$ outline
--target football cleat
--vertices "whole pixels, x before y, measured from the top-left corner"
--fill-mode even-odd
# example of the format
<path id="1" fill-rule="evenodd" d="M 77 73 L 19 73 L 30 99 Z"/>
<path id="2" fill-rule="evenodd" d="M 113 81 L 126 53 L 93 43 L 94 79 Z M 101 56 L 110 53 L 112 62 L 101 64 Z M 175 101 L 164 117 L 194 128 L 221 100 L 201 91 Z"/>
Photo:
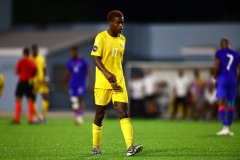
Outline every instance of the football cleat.
<path id="1" fill-rule="evenodd" d="M 221 136 L 222 135 L 229 135 L 233 136 L 235 134 L 231 131 L 230 131 L 229 127 L 225 126 L 224 126 L 222 130 L 218 132 L 217 131 L 217 135 Z"/>
<path id="2" fill-rule="evenodd" d="M 92 149 L 92 155 L 102 155 L 102 153 L 99 147 L 96 147 Z"/>
<path id="3" fill-rule="evenodd" d="M 13 120 L 9 123 L 12 125 L 20 125 L 20 122 L 15 122 L 17 121 Z"/>
<path id="4" fill-rule="evenodd" d="M 136 154 L 137 153 L 141 152 L 143 149 L 143 145 L 139 145 L 133 146 L 134 145 L 130 146 L 127 150 L 127 156 L 132 156 Z"/>

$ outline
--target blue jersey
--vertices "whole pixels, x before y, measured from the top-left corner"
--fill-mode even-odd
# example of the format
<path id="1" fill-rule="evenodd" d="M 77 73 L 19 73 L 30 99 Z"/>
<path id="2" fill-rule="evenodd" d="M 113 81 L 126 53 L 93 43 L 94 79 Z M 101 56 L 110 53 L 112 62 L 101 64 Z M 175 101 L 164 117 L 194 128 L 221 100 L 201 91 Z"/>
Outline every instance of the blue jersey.
<path id="1" fill-rule="evenodd" d="M 236 84 L 237 82 L 237 67 L 240 62 L 240 57 L 239 53 L 236 52 L 230 49 L 221 49 L 216 52 L 215 58 L 219 58 L 221 62 L 220 69 L 217 80 L 218 84 L 220 82 L 228 83 L 232 83 Z"/>
<path id="2" fill-rule="evenodd" d="M 79 58 L 77 59 L 71 59 L 68 61 L 66 66 L 67 68 L 70 72 L 70 74 L 69 87 L 72 88 L 80 86 L 84 87 L 86 84 L 87 73 L 87 69 L 89 65 L 87 61 L 83 58 Z"/>
<path id="3" fill-rule="evenodd" d="M 220 98 L 226 98 L 229 100 L 234 100 L 236 96 L 237 90 L 237 71 L 238 65 L 240 62 L 240 54 L 230 49 L 221 49 L 216 52 L 215 57 L 216 58 L 220 59 L 221 63 L 220 64 L 220 68 L 217 79 L 217 97 Z"/>

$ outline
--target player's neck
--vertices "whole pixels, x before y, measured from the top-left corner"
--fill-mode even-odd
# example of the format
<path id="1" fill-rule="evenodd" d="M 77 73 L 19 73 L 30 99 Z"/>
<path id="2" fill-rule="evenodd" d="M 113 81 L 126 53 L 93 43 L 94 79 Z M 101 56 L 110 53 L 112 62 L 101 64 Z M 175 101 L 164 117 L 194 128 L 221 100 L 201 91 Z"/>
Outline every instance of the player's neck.
<path id="1" fill-rule="evenodd" d="M 110 30 L 110 29 L 106 31 L 108 32 L 107 33 L 112 37 L 118 37 L 119 35 L 119 33 L 116 33 Z"/>

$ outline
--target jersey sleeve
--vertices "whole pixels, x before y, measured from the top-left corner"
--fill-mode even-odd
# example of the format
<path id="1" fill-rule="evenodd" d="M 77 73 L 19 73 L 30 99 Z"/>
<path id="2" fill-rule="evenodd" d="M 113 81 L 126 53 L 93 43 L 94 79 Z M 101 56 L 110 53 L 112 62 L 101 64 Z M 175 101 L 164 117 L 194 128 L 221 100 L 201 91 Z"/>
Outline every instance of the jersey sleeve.
<path id="1" fill-rule="evenodd" d="M 102 51 L 103 41 L 100 35 L 98 34 L 95 38 L 94 44 L 92 50 L 91 55 L 93 56 L 97 56 L 102 57 Z"/>
<path id="2" fill-rule="evenodd" d="M 66 70 L 67 68 L 70 72 L 71 70 L 70 62 L 69 60 L 66 64 Z"/>
<path id="3" fill-rule="evenodd" d="M 219 58 L 220 60 L 220 51 L 217 51 L 215 54 L 215 58 Z"/>
<path id="4" fill-rule="evenodd" d="M 15 72 L 18 73 L 20 72 L 21 65 L 21 61 L 18 61 L 18 62 L 15 68 Z"/>

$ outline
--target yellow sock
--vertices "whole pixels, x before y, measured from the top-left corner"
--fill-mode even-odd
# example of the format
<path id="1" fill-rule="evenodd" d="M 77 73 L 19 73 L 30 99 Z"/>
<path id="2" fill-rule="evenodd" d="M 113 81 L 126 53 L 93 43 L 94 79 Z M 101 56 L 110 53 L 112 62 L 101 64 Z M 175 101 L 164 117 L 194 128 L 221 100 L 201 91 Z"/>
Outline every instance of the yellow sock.
<path id="1" fill-rule="evenodd" d="M 92 133 L 93 137 L 92 141 L 93 145 L 93 149 L 95 147 L 99 147 L 101 143 L 102 135 L 102 127 L 100 127 L 96 125 L 93 123 L 92 128 Z"/>
<path id="2" fill-rule="evenodd" d="M 121 119 L 120 122 L 121 128 L 125 141 L 127 148 L 129 148 L 133 143 L 133 130 L 132 126 L 130 122 L 130 118 L 123 118 L 125 119 Z"/>
<path id="3" fill-rule="evenodd" d="M 47 100 L 43 100 L 42 105 L 42 113 L 43 117 L 46 117 L 46 114 L 48 110 L 49 106 L 49 101 Z"/>

